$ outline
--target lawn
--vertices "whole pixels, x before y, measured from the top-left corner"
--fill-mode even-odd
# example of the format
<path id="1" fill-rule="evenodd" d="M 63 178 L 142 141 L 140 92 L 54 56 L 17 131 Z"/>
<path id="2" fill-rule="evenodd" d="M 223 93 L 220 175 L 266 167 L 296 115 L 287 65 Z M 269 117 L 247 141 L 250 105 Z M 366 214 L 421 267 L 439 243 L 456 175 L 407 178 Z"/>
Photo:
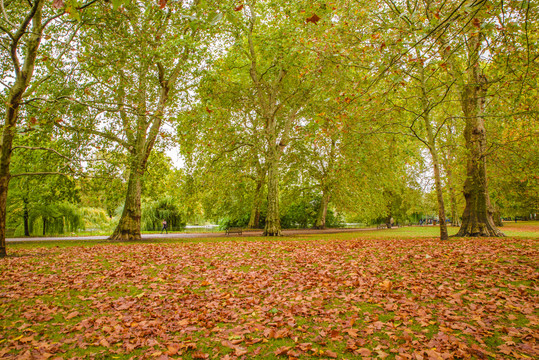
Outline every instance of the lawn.
<path id="1" fill-rule="evenodd" d="M 146 241 L 142 243 L 69 242 L 9 244 L 10 257 L 0 260 L 0 357 L 26 359 L 129 359 L 133 358 L 230 359 L 296 359 L 328 358 L 437 359 L 537 358 L 538 306 L 539 225 L 535 223 L 509 224 L 503 230 L 512 237 L 497 239 L 452 239 L 443 243 L 435 238 L 436 228 L 403 228 L 373 232 L 313 235 L 268 239 L 257 237 Z"/>

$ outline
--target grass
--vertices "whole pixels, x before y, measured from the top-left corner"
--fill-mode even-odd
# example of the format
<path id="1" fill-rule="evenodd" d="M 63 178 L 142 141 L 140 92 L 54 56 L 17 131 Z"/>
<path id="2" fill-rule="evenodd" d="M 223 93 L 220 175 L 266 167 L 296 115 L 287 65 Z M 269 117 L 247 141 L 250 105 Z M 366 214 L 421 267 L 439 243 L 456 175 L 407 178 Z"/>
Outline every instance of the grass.
<path id="1" fill-rule="evenodd" d="M 111 243 L 100 241 L 58 241 L 9 243 L 8 248 L 11 255 L 0 261 L 0 356 L 17 356 L 120 359 L 169 357 L 186 359 L 203 358 L 301 358 L 359 358 L 368 350 L 375 357 L 394 359 L 399 352 L 404 356 L 437 357 L 431 351 L 456 358 L 532 358 L 533 335 L 538 332 L 537 309 L 538 223 L 520 223 L 504 227 L 510 239 L 451 239 L 442 243 L 436 239 L 437 228 L 431 226 L 334 234 L 312 234 L 270 239 L 259 237 L 161 239 L 130 243 Z"/>

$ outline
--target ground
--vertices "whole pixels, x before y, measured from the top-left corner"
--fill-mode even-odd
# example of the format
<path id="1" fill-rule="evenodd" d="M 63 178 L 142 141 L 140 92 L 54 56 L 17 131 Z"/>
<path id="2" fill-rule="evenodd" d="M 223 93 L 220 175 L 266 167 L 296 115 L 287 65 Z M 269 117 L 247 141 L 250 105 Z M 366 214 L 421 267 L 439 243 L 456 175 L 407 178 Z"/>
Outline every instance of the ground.
<path id="1" fill-rule="evenodd" d="M 368 233 L 318 234 L 274 239 L 255 237 L 191 239 L 122 244 L 101 242 L 17 244 L 10 247 L 11 256 L 0 261 L 0 357 L 26 359 L 85 358 L 108 359 L 152 358 L 213 359 L 287 359 L 338 358 L 437 359 L 538 358 L 538 306 L 539 224 L 522 223 L 503 230 L 508 233 L 525 235 L 491 239 L 453 239 L 443 242 L 436 239 L 432 228 L 398 229 Z"/>

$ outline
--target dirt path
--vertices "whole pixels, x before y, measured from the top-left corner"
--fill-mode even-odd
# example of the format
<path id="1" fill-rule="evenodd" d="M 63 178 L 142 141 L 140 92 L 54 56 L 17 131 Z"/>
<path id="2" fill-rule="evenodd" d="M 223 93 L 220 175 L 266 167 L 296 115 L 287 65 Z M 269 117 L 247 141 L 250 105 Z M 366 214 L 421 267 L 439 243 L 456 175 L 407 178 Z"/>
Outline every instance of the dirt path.
<path id="1" fill-rule="evenodd" d="M 170 239 L 193 238 L 214 238 L 227 236 L 224 232 L 202 233 L 183 233 L 158 234 L 142 234 L 142 239 Z M 65 241 L 88 240 L 106 240 L 109 236 L 75 236 L 73 237 L 65 236 L 63 237 L 36 237 L 14 238 L 7 238 L 6 242 L 42 241 Z M 283 235 L 286 236 L 316 234 L 325 234 L 349 232 L 370 231 L 376 230 L 376 228 L 358 228 L 350 229 L 327 229 L 323 230 L 303 229 L 297 229 L 283 230 Z M 241 237 L 262 236 L 262 230 L 246 230 Z M 241 236 L 236 234 L 235 233 L 234 237 Z"/>

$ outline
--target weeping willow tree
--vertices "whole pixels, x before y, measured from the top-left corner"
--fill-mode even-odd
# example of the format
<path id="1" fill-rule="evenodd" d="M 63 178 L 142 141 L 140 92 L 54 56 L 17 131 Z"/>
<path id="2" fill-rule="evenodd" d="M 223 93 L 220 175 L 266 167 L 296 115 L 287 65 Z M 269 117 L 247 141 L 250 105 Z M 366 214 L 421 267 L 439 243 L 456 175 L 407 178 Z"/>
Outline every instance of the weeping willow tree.
<path id="1" fill-rule="evenodd" d="M 39 205 L 33 208 L 29 215 L 28 221 L 30 234 L 35 234 L 39 233 L 43 235 L 52 234 L 62 234 L 68 232 L 75 232 L 84 228 L 83 218 L 77 206 L 69 203 L 62 203 L 60 204 Z"/>
<path id="2" fill-rule="evenodd" d="M 162 221 L 166 219 L 168 229 L 174 231 L 183 230 L 185 227 L 185 222 L 184 217 L 178 205 L 174 201 L 173 197 L 170 196 L 165 198 L 151 202 L 144 203 L 142 207 L 142 229 L 148 231 L 156 231 L 162 229 Z"/>
<path id="3" fill-rule="evenodd" d="M 85 207 L 80 210 L 83 220 L 85 229 L 89 230 L 90 229 L 108 230 L 112 230 L 113 226 L 112 217 L 110 217 L 105 209 L 97 208 Z"/>

